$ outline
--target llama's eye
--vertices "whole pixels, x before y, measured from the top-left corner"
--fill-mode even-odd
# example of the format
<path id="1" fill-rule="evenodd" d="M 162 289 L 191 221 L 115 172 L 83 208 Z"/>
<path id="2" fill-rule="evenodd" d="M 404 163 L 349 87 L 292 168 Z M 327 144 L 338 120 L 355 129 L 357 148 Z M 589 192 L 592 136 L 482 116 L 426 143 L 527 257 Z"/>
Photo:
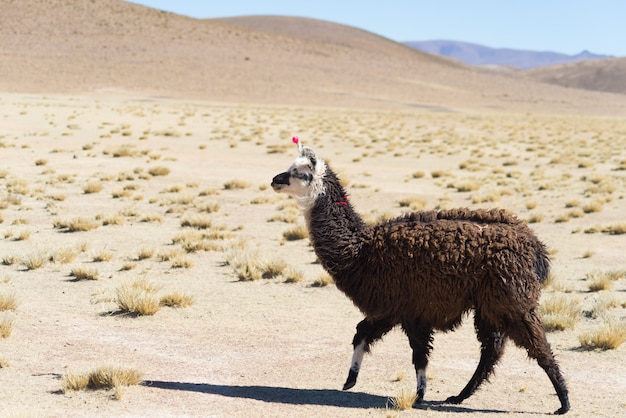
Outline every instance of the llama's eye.
<path id="1" fill-rule="evenodd" d="M 301 180 L 303 180 L 307 182 L 311 182 L 313 178 L 312 174 L 308 173 L 301 173 L 296 171 L 292 173 L 292 176 Z"/>

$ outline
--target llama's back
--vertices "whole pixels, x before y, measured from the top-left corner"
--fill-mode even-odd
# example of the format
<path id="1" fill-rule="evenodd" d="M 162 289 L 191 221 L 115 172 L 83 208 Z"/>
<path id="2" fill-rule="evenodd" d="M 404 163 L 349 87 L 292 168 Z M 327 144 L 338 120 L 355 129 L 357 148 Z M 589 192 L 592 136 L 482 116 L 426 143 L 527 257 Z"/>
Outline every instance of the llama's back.
<path id="1" fill-rule="evenodd" d="M 549 255 L 546 247 L 537 237 L 524 221 L 504 209 L 478 209 L 458 208 L 449 210 L 412 212 L 378 225 L 373 229 L 378 230 L 376 234 L 406 241 L 405 244 L 395 243 L 401 247 L 417 245 L 423 248 L 430 248 L 429 253 L 436 247 L 433 256 L 441 260 L 443 264 L 448 264 L 447 268 L 459 268 L 465 263 L 474 267 L 485 268 L 477 264 L 492 262 L 487 254 L 493 252 L 496 247 L 514 249 L 528 256 L 527 260 L 532 264 L 539 282 L 544 283 L 548 277 L 550 265 Z M 463 235 L 462 246 L 455 236 Z M 448 238 L 442 239 L 445 234 Z M 410 251 L 407 247 L 404 251 Z"/>
<path id="2" fill-rule="evenodd" d="M 493 209 L 481 209 L 455 208 L 455 209 L 435 211 L 421 211 L 409 213 L 398 218 L 400 220 L 404 219 L 413 221 L 429 223 L 438 220 L 467 221 L 482 224 L 500 224 L 517 225 L 525 223 L 506 210 L 497 208 Z"/>

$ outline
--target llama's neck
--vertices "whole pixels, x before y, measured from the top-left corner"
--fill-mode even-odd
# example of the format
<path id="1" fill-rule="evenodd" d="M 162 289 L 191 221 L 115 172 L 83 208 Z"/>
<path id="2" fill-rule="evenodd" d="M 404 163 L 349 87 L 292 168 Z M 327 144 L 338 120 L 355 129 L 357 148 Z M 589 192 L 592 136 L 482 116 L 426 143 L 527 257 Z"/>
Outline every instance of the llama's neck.
<path id="1" fill-rule="evenodd" d="M 310 238 L 316 253 L 325 269 L 337 280 L 341 278 L 341 272 L 350 269 L 351 265 L 357 262 L 363 241 L 363 237 L 366 226 L 362 219 L 354 210 L 348 199 L 346 192 L 340 183 L 336 175 L 331 169 L 327 168 L 323 180 L 324 190 L 316 199 L 313 205 L 305 212 Z"/>

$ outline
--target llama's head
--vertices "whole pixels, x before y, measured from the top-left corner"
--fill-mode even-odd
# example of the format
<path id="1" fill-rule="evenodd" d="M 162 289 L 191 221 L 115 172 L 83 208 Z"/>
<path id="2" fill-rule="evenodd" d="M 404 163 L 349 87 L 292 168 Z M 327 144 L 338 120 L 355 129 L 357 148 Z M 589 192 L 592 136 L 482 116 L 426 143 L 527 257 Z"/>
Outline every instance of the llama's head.
<path id="1" fill-rule="evenodd" d="M 295 136 L 292 140 L 298 146 L 299 156 L 291 165 L 288 170 L 275 176 L 272 181 L 271 186 L 276 192 L 288 194 L 298 199 L 300 207 L 304 209 L 310 208 L 320 194 L 324 193 L 323 177 L 326 172 L 326 166 L 325 162 L 317 157 L 312 149 L 303 145 Z"/>

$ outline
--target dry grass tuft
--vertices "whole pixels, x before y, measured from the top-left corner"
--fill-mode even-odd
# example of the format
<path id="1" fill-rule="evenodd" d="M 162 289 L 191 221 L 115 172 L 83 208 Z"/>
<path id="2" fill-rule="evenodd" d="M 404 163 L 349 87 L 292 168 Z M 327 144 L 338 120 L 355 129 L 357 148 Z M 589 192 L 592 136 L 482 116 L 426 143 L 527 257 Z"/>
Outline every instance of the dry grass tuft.
<path id="1" fill-rule="evenodd" d="M 1 338 L 5 339 L 10 337 L 12 333 L 13 329 L 14 322 L 13 319 L 9 318 L 3 318 L 3 319 L 0 323 L 0 338 Z"/>
<path id="2" fill-rule="evenodd" d="M 416 197 L 409 197 L 401 199 L 398 202 L 400 207 L 407 207 L 415 211 L 424 209 L 426 207 L 427 203 L 426 201 L 420 198 Z"/>
<path id="3" fill-rule="evenodd" d="M 191 227 L 199 229 L 207 229 L 212 227 L 212 221 L 208 215 L 204 214 L 195 214 L 187 216 L 181 220 L 181 227 Z"/>
<path id="4" fill-rule="evenodd" d="M 618 322 L 615 320 L 611 320 L 600 329 L 582 334 L 578 337 L 581 348 L 588 350 L 606 350 L 618 348 L 626 339 L 626 322 Z"/>
<path id="5" fill-rule="evenodd" d="M 74 277 L 76 281 L 87 280 L 97 280 L 99 276 L 98 271 L 94 269 L 80 268 L 75 268 L 70 271 L 70 276 Z"/>
<path id="6" fill-rule="evenodd" d="M 541 306 L 540 310 L 546 331 L 559 331 L 571 329 L 577 324 L 580 318 L 580 309 L 578 301 L 567 297 L 563 295 L 549 295 L 544 300 Z"/>
<path id="7" fill-rule="evenodd" d="M 407 410 L 412 408 L 417 398 L 417 394 L 414 392 L 409 390 L 401 389 L 399 394 L 397 396 L 389 398 L 389 403 L 393 409 L 398 410 Z"/>
<path id="8" fill-rule="evenodd" d="M 154 166 L 156 167 L 151 167 L 148 171 L 148 173 L 152 176 L 165 176 L 169 174 L 170 172 L 169 168 L 161 166 Z"/>
<path id="9" fill-rule="evenodd" d="M 586 279 L 591 280 L 588 286 L 589 291 L 594 292 L 605 290 L 610 290 L 612 286 L 612 276 L 609 274 L 595 271 L 597 272 L 591 272 L 586 275 Z"/>
<path id="10" fill-rule="evenodd" d="M 89 231 L 97 228 L 102 224 L 95 220 L 90 219 L 82 217 L 78 217 L 70 220 L 61 221 L 57 220 L 53 222 L 53 226 L 58 229 L 63 229 L 69 232 L 80 232 Z"/>
<path id="11" fill-rule="evenodd" d="M 27 270 L 35 270 L 41 268 L 47 264 L 48 258 L 47 254 L 40 253 L 36 253 L 38 254 L 33 254 L 25 258 L 22 262 L 24 266 L 25 266 Z"/>
<path id="12" fill-rule="evenodd" d="M 114 389 L 113 399 L 120 400 L 124 392 L 123 387 L 142 384 L 142 373 L 134 369 L 109 366 L 97 368 L 91 372 L 82 374 L 66 374 L 62 380 L 62 386 L 63 392 L 86 390 L 110 389 Z"/>
<path id="13" fill-rule="evenodd" d="M 308 232 L 306 227 L 302 225 L 298 225 L 289 229 L 283 233 L 283 237 L 288 241 L 292 241 L 304 239 L 308 237 Z"/>
<path id="14" fill-rule="evenodd" d="M 150 258 L 154 256 L 155 251 L 153 248 L 149 247 L 141 247 L 139 251 L 136 258 L 138 261 L 145 260 Z"/>
<path id="15" fill-rule="evenodd" d="M 90 181 L 83 186 L 83 192 L 86 194 L 98 193 L 99 192 L 103 189 L 103 184 L 100 182 Z"/>
<path id="16" fill-rule="evenodd" d="M 63 248 L 56 251 L 52 256 L 52 261 L 56 263 L 60 263 L 65 264 L 69 263 L 75 260 L 79 253 L 77 249 L 68 247 L 69 248 Z"/>
<path id="17" fill-rule="evenodd" d="M 160 308 L 160 301 L 156 294 L 160 288 L 144 279 L 137 279 L 133 281 L 125 283 L 116 290 L 116 302 L 120 311 L 131 314 L 142 315 L 154 315 Z"/>
<path id="18" fill-rule="evenodd" d="M 175 291 L 165 295 L 160 298 L 160 304 L 163 306 L 178 308 L 183 308 L 191 306 L 193 303 L 193 296 Z"/>
<path id="19" fill-rule="evenodd" d="M 325 272 L 321 275 L 313 282 L 311 286 L 314 287 L 324 287 L 335 283 L 333 279 L 329 274 Z"/>
<path id="20" fill-rule="evenodd" d="M 282 272 L 282 276 L 285 278 L 284 282 L 287 283 L 297 283 L 301 282 L 304 278 L 304 274 L 300 271 L 292 267 L 288 267 Z"/>
<path id="21" fill-rule="evenodd" d="M 15 295 L 11 293 L 0 293 L 0 311 L 15 311 L 17 308 L 17 301 Z"/>
<path id="22" fill-rule="evenodd" d="M 242 180 L 235 179 L 230 181 L 229 181 L 224 184 L 223 187 L 226 190 L 239 190 L 246 189 L 250 187 L 248 183 Z"/>
<path id="23" fill-rule="evenodd" d="M 96 253 L 92 256 L 92 261 L 95 262 L 106 262 L 112 260 L 114 256 L 113 252 L 112 252 L 108 250 L 101 250 L 100 252 Z"/>

